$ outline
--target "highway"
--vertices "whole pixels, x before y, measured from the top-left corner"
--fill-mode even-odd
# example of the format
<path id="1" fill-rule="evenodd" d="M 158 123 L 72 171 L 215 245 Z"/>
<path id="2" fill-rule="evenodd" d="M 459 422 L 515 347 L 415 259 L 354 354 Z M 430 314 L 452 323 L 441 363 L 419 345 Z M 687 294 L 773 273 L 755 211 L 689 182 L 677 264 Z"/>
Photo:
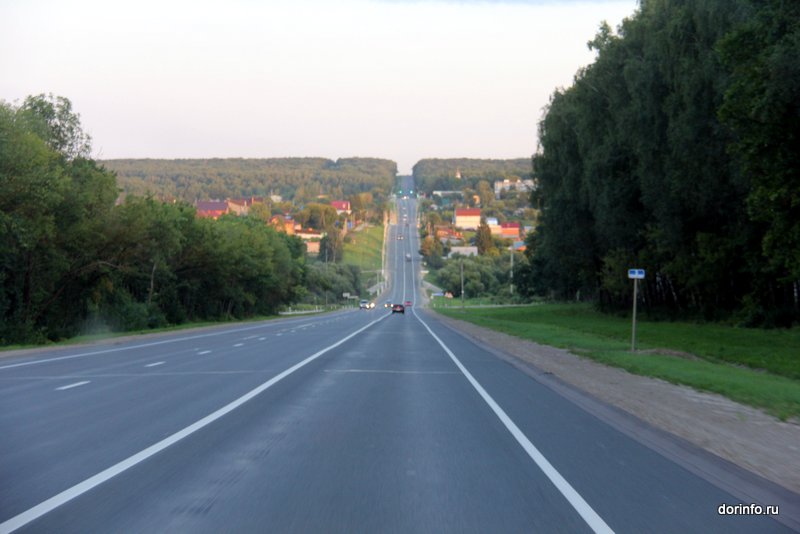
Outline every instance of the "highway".
<path id="1" fill-rule="evenodd" d="M 703 465 L 690 469 L 548 386 L 547 378 L 524 372 L 439 322 L 435 314 L 418 306 L 420 272 L 415 199 L 398 200 L 398 223 L 390 226 L 386 253 L 390 287 L 373 310 L 352 310 L 148 337 L 116 344 L 65 348 L 0 357 L 0 532 L 728 532 L 792 532 L 792 524 L 766 515 L 718 515 L 720 504 L 750 503 L 705 475 Z M 383 301 L 415 303 L 403 314 L 389 314 Z M 708 469 L 737 470 L 721 461 Z M 401 220 L 405 209 L 410 225 Z"/>

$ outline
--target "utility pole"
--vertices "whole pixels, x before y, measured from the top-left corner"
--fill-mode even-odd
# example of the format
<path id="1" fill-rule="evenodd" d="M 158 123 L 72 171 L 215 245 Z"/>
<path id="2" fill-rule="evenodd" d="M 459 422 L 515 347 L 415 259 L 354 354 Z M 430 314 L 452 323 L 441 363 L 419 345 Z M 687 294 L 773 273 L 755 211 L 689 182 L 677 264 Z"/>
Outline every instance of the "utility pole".
<path id="1" fill-rule="evenodd" d="M 513 272 L 514 264 L 514 247 L 512 243 L 511 248 L 511 252 L 510 256 L 511 256 L 510 260 L 511 264 L 510 269 L 510 294 L 513 295 L 514 291 L 513 276 L 514 270 Z"/>
<path id="2" fill-rule="evenodd" d="M 461 287 L 461 298 L 462 310 L 464 307 L 464 270 L 463 259 L 461 259 L 460 262 Z"/>

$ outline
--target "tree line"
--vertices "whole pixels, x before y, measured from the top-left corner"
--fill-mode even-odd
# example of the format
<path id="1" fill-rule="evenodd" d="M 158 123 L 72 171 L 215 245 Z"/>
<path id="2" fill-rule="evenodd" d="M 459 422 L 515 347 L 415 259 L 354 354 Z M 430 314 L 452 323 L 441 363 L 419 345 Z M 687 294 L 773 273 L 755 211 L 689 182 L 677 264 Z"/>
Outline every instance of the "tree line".
<path id="1" fill-rule="evenodd" d="M 642 0 L 636 13 L 622 23 L 616 34 L 605 24 L 589 45 L 597 54 L 595 62 L 578 72 L 571 87 L 554 92 L 539 129 L 539 149 L 532 164 L 538 187 L 530 200 L 542 209 L 539 228 L 528 244 L 529 272 L 525 273 L 527 291 L 567 298 L 595 298 L 606 310 L 630 307 L 632 285 L 625 275 L 628 267 L 646 268 L 648 274 L 643 287 L 643 305 L 651 311 L 713 319 L 731 317 L 750 325 L 789 325 L 800 318 L 800 127 L 800 3 L 775 0 Z"/>
<path id="2" fill-rule="evenodd" d="M 510 159 L 488 159 L 462 158 L 444 159 L 430 158 L 421 160 L 415 164 L 412 170 L 415 185 L 419 191 L 423 191 L 429 194 L 435 190 L 456 190 L 460 191 L 466 188 L 477 190 L 479 182 L 509 179 L 529 179 L 531 175 L 531 160 L 526 158 Z M 455 177 L 458 171 L 460 178 Z"/>
<path id="3" fill-rule="evenodd" d="M 361 193 L 370 193 L 381 199 L 386 199 L 394 184 L 397 167 L 394 161 L 374 158 L 341 158 L 335 161 L 323 158 L 276 158 L 264 159 L 225 158 L 221 159 L 123 159 L 103 160 L 103 165 L 116 173 L 119 185 L 125 193 L 141 196 L 149 195 L 166 200 L 178 199 L 192 204 L 196 200 L 278 195 L 299 205 L 317 200 L 321 194 L 331 200 L 342 200 Z"/>
<path id="4" fill-rule="evenodd" d="M 147 196 L 128 195 L 123 203 L 117 203 L 119 192 L 115 174 L 89 156 L 91 139 L 82 131 L 79 118 L 66 98 L 41 95 L 28 97 L 19 107 L 0 101 L 0 344 L 42 342 L 96 331 L 141 329 L 191 321 L 242 318 L 273 313 L 290 303 L 361 290 L 360 272 L 344 266 L 307 266 L 304 243 L 298 238 L 274 231 L 262 218 L 225 216 L 216 221 L 196 217 L 194 207 L 185 202 L 166 203 Z"/>

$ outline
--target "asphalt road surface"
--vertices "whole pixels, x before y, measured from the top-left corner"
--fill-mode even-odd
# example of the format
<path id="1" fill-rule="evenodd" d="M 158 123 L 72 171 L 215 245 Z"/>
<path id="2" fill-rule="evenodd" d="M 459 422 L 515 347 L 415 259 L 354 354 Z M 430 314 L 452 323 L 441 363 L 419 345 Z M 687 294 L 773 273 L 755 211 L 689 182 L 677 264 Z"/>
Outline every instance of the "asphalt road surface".
<path id="1" fill-rule="evenodd" d="M 440 324 L 434 315 L 413 305 L 403 314 L 390 314 L 382 302 L 418 301 L 419 273 L 415 200 L 398 200 L 398 220 L 390 227 L 387 255 L 390 289 L 373 310 L 354 310 L 144 338 L 120 344 L 43 351 L 0 359 L 0 532 L 597 532 L 790 532 L 792 524 L 770 515 L 719 515 L 719 505 L 751 505 L 618 430 L 466 338 Z"/>

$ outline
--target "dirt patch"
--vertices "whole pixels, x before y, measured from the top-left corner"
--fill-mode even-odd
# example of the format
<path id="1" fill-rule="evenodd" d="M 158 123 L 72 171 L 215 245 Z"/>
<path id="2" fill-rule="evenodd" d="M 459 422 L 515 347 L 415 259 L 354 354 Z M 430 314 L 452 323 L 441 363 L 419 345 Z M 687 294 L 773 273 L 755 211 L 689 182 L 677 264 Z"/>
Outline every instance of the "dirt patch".
<path id="1" fill-rule="evenodd" d="M 657 355 L 670 356 L 683 359 L 692 360 L 696 361 L 701 359 L 694 355 L 690 353 L 670 349 L 656 348 L 657 349 L 638 350 L 637 353 L 646 354 L 653 354 Z"/>
<path id="2" fill-rule="evenodd" d="M 546 373 L 551 373 L 562 381 L 647 422 L 657 428 L 678 436 L 699 447 L 782 486 L 796 493 L 800 493 L 800 421 L 794 420 L 784 422 L 758 409 L 737 403 L 720 395 L 703 392 L 657 379 L 635 375 L 621 369 L 607 366 L 575 355 L 564 350 L 538 344 L 437 314 L 439 320 L 489 346 L 537 367 Z M 672 355 L 678 357 L 688 357 L 682 353 Z"/>

